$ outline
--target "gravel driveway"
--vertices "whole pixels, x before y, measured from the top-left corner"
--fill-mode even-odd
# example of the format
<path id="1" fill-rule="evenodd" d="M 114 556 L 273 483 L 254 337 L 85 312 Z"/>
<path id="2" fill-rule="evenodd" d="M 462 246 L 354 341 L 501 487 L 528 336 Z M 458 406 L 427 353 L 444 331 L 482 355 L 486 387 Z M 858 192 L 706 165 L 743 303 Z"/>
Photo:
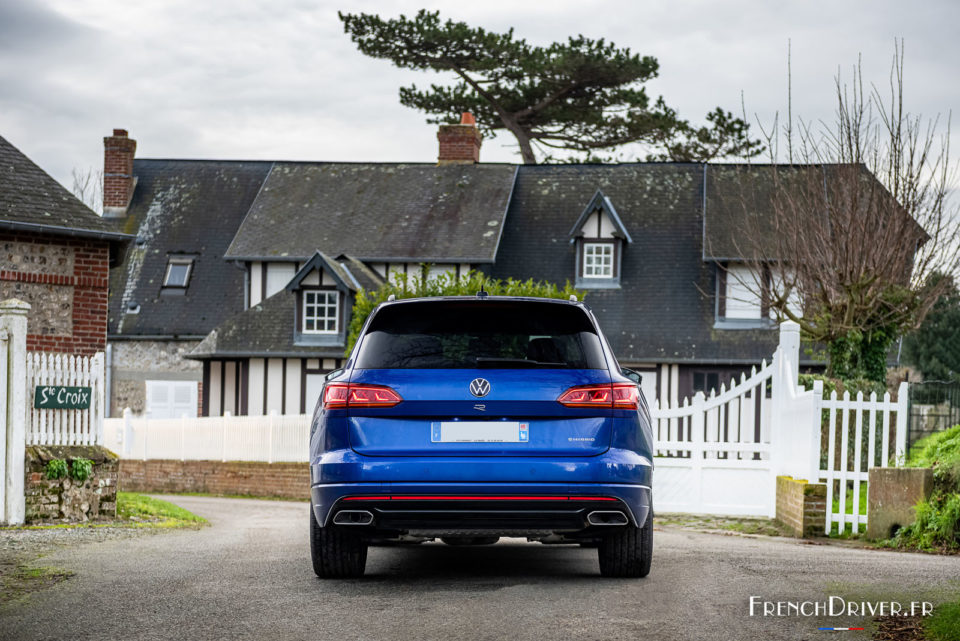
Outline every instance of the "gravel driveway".
<path id="1" fill-rule="evenodd" d="M 344 581 L 316 580 L 309 565 L 306 503 L 169 496 L 172 501 L 209 519 L 211 527 L 112 540 L 55 549 L 41 561 L 76 574 L 68 580 L 0 607 L 0 639 L 336 639 L 340 640 L 563 639 L 823 639 L 817 627 L 868 625 L 871 617 L 812 618 L 748 616 L 751 595 L 770 601 L 822 600 L 832 595 L 853 599 L 941 600 L 960 593 L 960 558 L 850 549 L 779 539 L 721 536 L 669 529 L 656 530 L 654 568 L 646 580 L 616 580 L 599 578 L 595 550 L 506 541 L 488 547 L 454 548 L 435 543 L 409 548 L 371 548 L 365 579 Z M 865 639 L 867 632 L 845 632 L 843 639 Z"/>

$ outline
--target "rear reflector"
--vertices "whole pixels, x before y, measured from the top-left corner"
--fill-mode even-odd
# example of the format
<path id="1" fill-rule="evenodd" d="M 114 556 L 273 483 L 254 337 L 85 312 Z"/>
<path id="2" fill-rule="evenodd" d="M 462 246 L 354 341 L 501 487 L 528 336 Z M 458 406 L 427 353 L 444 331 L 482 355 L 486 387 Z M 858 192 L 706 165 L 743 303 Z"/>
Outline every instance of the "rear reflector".
<path id="1" fill-rule="evenodd" d="M 637 410 L 639 405 L 639 394 L 637 386 L 632 383 L 613 383 L 613 384 L 578 386 L 566 390 L 557 400 L 565 406 L 580 408 L 612 408 Z"/>
<path id="2" fill-rule="evenodd" d="M 392 407 L 398 404 L 403 400 L 398 393 L 386 386 L 366 385 L 359 385 L 343 383 L 330 383 L 325 387 L 323 405 L 324 409 L 339 409 L 351 407 Z"/>

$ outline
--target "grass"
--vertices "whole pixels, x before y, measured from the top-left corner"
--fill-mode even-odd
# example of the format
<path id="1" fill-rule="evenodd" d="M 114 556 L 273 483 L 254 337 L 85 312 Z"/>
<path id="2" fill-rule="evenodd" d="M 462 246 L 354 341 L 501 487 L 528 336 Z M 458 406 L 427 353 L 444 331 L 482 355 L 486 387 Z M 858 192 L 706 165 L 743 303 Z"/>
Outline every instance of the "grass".
<path id="1" fill-rule="evenodd" d="M 207 521 L 203 518 L 169 502 L 149 496 L 128 492 L 117 492 L 117 519 L 113 521 L 99 522 L 64 523 L 30 525 L 8 526 L 0 527 L 0 530 L 9 529 L 44 530 L 53 529 L 127 527 L 170 528 L 190 527 L 195 528 L 205 525 Z"/>
<path id="2" fill-rule="evenodd" d="M 852 524 L 847 522 L 843 531 L 839 532 L 839 524 L 833 521 L 830 537 L 844 539 L 856 538 L 865 531 L 865 524 L 861 524 L 861 532 L 854 533 Z M 860 486 L 859 505 L 859 513 L 865 517 L 867 514 L 867 484 L 862 482 Z M 853 516 L 853 494 L 852 485 L 847 488 L 845 497 L 843 513 L 848 515 L 847 519 Z M 832 510 L 834 514 L 841 512 L 838 493 L 835 492 L 833 497 Z"/>
<path id="3" fill-rule="evenodd" d="M 890 543 L 898 547 L 932 551 L 957 553 L 960 549 L 960 425 L 920 440 L 911 449 L 907 462 L 910 467 L 932 467 L 934 479 L 933 493 L 928 500 L 919 502 L 916 506 L 916 521 L 900 530 Z"/>
<path id="4" fill-rule="evenodd" d="M 953 602 L 940 605 L 935 608 L 932 616 L 924 622 L 924 627 L 928 637 L 933 641 L 954 641 L 960 638 L 960 602 Z"/>
<path id="5" fill-rule="evenodd" d="M 307 502 L 311 499 L 307 496 L 299 498 L 265 495 L 243 494 L 223 494 L 204 492 L 163 492 L 163 494 L 182 496 L 209 497 L 216 498 L 249 499 L 276 501 L 301 502 Z"/>
<path id="6" fill-rule="evenodd" d="M 117 507 L 117 519 L 124 522 L 132 522 L 139 526 L 166 528 L 189 527 L 198 527 L 206 523 L 205 519 L 169 502 L 146 495 L 127 492 L 118 492 Z"/>
<path id="7" fill-rule="evenodd" d="M 0 567 L 0 603 L 14 600 L 36 591 L 63 581 L 72 576 L 72 572 L 60 568 L 48 567 L 31 567 L 23 563 L 19 563 L 9 571 L 4 571 Z"/>

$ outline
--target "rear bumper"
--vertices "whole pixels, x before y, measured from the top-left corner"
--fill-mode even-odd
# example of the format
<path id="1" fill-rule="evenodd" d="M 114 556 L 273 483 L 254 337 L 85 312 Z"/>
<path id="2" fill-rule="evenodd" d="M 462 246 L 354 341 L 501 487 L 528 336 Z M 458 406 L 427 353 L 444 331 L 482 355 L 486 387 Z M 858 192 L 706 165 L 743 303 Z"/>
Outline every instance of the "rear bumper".
<path id="1" fill-rule="evenodd" d="M 638 485 L 586 484 L 482 483 L 357 483 L 353 484 L 321 484 L 312 486 L 312 505 L 317 522 L 325 526 L 331 523 L 336 513 L 343 510 L 367 510 L 374 516 L 373 527 L 378 530 L 409 531 L 494 530 L 498 532 L 549 531 L 560 532 L 576 532 L 592 529 L 586 518 L 593 511 L 622 511 L 633 526 L 645 523 L 651 504 L 650 487 Z"/>
<path id="2" fill-rule="evenodd" d="M 604 510 L 615 504 L 626 514 L 633 525 L 644 524 L 651 506 L 652 462 L 632 450 L 612 448 L 600 456 L 555 458 L 539 457 L 385 457 L 363 456 L 350 449 L 325 452 L 311 463 L 311 497 L 315 516 L 321 525 L 328 525 L 337 511 L 347 508 L 369 510 L 375 517 L 374 528 L 410 531 L 435 527 L 439 530 L 458 529 L 496 529 L 500 531 L 533 529 L 571 532 L 587 528 L 586 515 L 594 509 Z M 440 498 L 416 501 L 411 498 L 429 496 Z M 542 500 L 518 500 L 523 497 Z"/>

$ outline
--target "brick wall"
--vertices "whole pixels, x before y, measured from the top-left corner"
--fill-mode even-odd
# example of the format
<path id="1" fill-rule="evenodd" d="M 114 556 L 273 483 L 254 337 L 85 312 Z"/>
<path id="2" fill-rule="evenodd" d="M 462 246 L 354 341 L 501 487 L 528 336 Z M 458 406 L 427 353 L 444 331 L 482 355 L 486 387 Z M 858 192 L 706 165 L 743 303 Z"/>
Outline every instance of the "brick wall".
<path id="1" fill-rule="evenodd" d="M 196 492 L 229 495 L 244 495 L 301 499 L 308 499 L 310 495 L 309 467 L 307 463 L 282 463 L 154 460 L 148 461 L 125 459 L 120 464 L 120 490 L 125 491 L 148 492 Z"/>
<path id="2" fill-rule="evenodd" d="M 104 350 L 106 343 L 109 272 L 109 244 L 105 241 L 56 238 L 40 234 L 2 232 L 0 239 L 0 299 L 19 298 L 32 305 L 28 320 L 27 350 L 89 355 Z"/>
<path id="3" fill-rule="evenodd" d="M 802 479 L 794 479 L 788 476 L 778 476 L 776 488 L 776 519 L 790 529 L 794 536 L 800 537 L 811 536 L 822 534 L 825 521 L 826 499 L 826 484 L 810 483 Z"/>

